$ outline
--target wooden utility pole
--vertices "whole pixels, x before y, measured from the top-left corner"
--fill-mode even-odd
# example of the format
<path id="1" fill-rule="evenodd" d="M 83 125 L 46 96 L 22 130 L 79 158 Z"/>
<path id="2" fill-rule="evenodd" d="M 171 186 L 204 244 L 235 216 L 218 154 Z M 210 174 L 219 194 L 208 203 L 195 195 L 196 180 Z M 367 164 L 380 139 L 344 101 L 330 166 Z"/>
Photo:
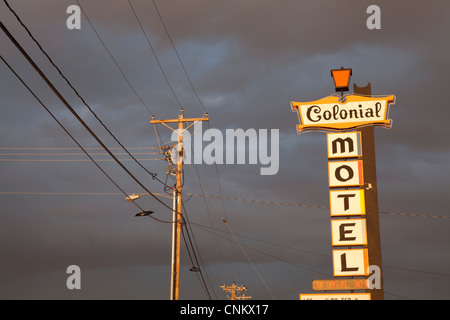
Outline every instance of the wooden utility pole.
<path id="1" fill-rule="evenodd" d="M 238 293 L 247 291 L 247 288 L 244 286 L 237 286 L 235 282 L 233 280 L 233 284 L 231 286 L 223 285 L 219 286 L 225 291 L 231 293 L 230 300 L 245 300 L 253 298 L 250 296 L 245 296 L 245 294 L 244 292 L 242 296 L 237 295 Z"/>
<path id="2" fill-rule="evenodd" d="M 183 132 L 193 125 L 197 121 L 209 121 L 208 114 L 206 113 L 204 118 L 184 118 L 184 110 L 181 109 L 178 119 L 159 120 L 155 120 L 153 115 L 150 124 L 161 124 L 178 133 L 178 143 L 176 147 L 178 154 L 175 173 L 176 179 L 176 186 L 173 191 L 173 211 L 172 244 L 171 278 L 171 287 L 170 300 L 179 300 L 179 281 L 180 259 L 180 243 L 181 237 L 182 215 L 181 211 L 182 209 L 183 163 L 184 152 L 183 143 Z M 171 127 L 166 123 L 178 123 L 178 128 L 176 129 Z M 193 122 L 188 127 L 184 128 L 184 122 Z"/>
<path id="3" fill-rule="evenodd" d="M 384 290 L 382 266 L 380 231 L 378 201 L 377 188 L 376 167 L 374 130 L 374 126 L 367 126 L 358 130 L 361 134 L 362 153 L 364 181 L 364 192 L 366 207 L 366 219 L 369 265 L 374 265 L 379 267 L 380 275 L 380 288 L 366 290 L 366 292 L 371 292 L 371 300 L 384 300 Z M 371 96 L 371 85 L 369 82 L 366 87 L 359 87 L 354 83 L 354 93 L 367 96 Z"/>

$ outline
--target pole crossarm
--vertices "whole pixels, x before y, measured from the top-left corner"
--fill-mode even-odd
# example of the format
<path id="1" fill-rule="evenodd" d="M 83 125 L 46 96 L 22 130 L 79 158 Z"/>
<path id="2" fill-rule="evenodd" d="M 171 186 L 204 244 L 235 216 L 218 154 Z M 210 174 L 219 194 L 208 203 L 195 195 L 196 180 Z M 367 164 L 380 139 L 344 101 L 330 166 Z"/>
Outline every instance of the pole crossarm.
<path id="1" fill-rule="evenodd" d="M 209 117 L 204 117 L 202 118 L 188 118 L 174 119 L 156 120 L 152 120 L 151 119 L 150 124 L 158 124 L 169 123 L 188 122 L 205 121 L 209 121 Z"/>
<path id="2" fill-rule="evenodd" d="M 205 113 L 205 117 L 199 118 L 184 118 L 184 111 L 185 110 L 181 109 L 181 112 L 178 118 L 179 119 L 169 119 L 155 120 L 154 115 L 150 121 L 150 124 L 162 124 L 168 128 L 173 131 L 180 130 L 178 129 L 183 128 L 179 125 L 182 124 L 186 122 L 192 122 L 192 124 L 182 130 L 186 130 L 192 126 L 195 122 L 200 121 L 209 121 L 208 113 Z M 178 128 L 176 129 L 173 128 L 166 124 L 169 123 L 178 123 Z"/>
<path id="3" fill-rule="evenodd" d="M 253 298 L 250 296 L 245 296 L 245 293 L 242 294 L 242 296 L 236 295 L 242 292 L 244 292 L 248 290 L 246 286 L 237 286 L 235 282 L 233 280 L 233 284 L 230 286 L 228 286 L 224 284 L 219 287 L 226 292 L 232 293 L 231 294 L 231 296 L 226 295 L 231 299 L 229 300 L 245 300 Z"/>

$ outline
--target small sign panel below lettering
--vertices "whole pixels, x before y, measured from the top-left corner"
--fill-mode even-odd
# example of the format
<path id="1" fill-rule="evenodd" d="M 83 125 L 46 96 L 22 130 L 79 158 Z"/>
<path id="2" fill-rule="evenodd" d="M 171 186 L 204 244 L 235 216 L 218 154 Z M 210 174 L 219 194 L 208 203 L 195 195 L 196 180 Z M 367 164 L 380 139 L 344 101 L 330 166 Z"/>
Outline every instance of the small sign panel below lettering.
<path id="1" fill-rule="evenodd" d="M 364 278 L 357 278 L 359 279 L 353 278 L 355 279 L 337 279 L 315 280 L 312 281 L 312 289 L 315 291 L 322 291 L 343 290 L 363 290 L 370 289 L 368 284 L 368 280 Z"/>
<path id="2" fill-rule="evenodd" d="M 324 293 L 326 294 L 300 294 L 300 300 L 371 300 L 371 294 L 369 293 L 340 293 L 328 294 Z"/>

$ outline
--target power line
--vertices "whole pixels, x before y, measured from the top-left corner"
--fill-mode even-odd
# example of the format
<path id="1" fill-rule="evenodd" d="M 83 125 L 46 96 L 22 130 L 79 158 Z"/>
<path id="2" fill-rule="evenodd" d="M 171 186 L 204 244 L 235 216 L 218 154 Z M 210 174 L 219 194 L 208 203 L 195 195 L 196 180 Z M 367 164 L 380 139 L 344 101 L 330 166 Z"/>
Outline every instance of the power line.
<path id="1" fill-rule="evenodd" d="M 0 156 L 74 156 L 79 155 L 83 156 L 86 154 L 82 153 L 0 153 Z M 133 153 L 136 155 L 150 155 L 161 154 L 163 153 L 156 152 L 152 152 L 150 153 Z M 109 155 L 106 153 L 90 153 L 90 155 L 97 155 L 95 156 L 104 155 Z M 116 155 L 125 155 L 128 153 L 113 153 Z"/>
<path id="2" fill-rule="evenodd" d="M 87 162 L 92 161 L 89 159 L 0 159 L 0 162 Z M 135 161 L 135 160 L 135 159 L 97 159 L 96 161 L 101 162 L 111 162 L 116 161 L 116 160 L 121 162 L 128 161 Z M 163 159 L 153 158 L 155 159 L 136 159 L 137 160 L 140 161 L 148 161 L 165 160 Z"/>
<path id="3" fill-rule="evenodd" d="M 169 32 L 162 16 L 159 10 L 155 0 L 152 1 L 158 16 L 166 33 L 169 40 L 177 58 L 192 89 L 202 109 L 206 112 L 206 109 L 199 96 L 186 69 L 186 68 L 180 56 L 173 40 Z M 215 168 L 218 181 L 219 192 L 222 197 L 222 192 L 220 177 L 217 164 L 215 164 Z M 222 199 L 222 208 L 226 219 L 226 215 L 225 204 L 224 206 L 223 198 L 221 197 L 219 198 Z M 196 167 L 198 179 L 202 189 L 203 190 L 197 168 Z M 209 121 L 207 126 L 210 126 Z M 132 5 L 131 4 L 130 0 L 127 1 Z M 269 291 L 270 293 L 270 288 Z"/>
<path id="4" fill-rule="evenodd" d="M 233 200 L 249 202 L 260 203 L 278 205 L 290 206 L 299 207 L 318 208 L 321 209 L 329 209 L 329 207 L 318 205 L 304 204 L 300 204 L 283 202 L 271 201 L 259 200 L 240 198 L 221 196 L 217 196 L 201 194 L 190 194 L 190 195 L 210 198 L 214 198 L 228 200 Z"/>
<path id="5" fill-rule="evenodd" d="M 450 217 L 448 216 L 429 215 L 427 214 L 417 214 L 400 212 L 386 211 L 380 211 L 380 213 L 394 215 L 407 216 L 420 217 L 431 218 L 446 219 L 450 219 Z"/>
<path id="6" fill-rule="evenodd" d="M 15 192 L 1 191 L 0 195 L 120 195 L 124 193 L 105 192 L 101 193 L 95 192 L 97 193 L 91 192 Z M 165 194 L 158 193 L 154 193 L 154 196 L 155 195 L 172 199 L 172 197 Z M 128 198 L 130 194 L 130 193 L 126 194 L 125 194 Z"/>
<path id="7" fill-rule="evenodd" d="M 202 182 L 201 181 L 200 176 L 197 165 L 194 164 L 195 169 L 195 173 L 193 170 L 191 166 L 189 166 L 190 170 L 192 171 L 198 182 L 202 193 L 202 195 L 205 195 L 204 187 Z M 208 217 L 210 226 L 212 227 L 213 223 L 212 224 L 211 213 L 208 204 L 206 200 L 206 197 L 203 196 L 203 197 L 204 202 Z M 219 255 L 221 260 L 226 261 L 223 257 L 222 251 L 220 250 L 220 246 L 217 237 L 214 237 L 217 249 Z M 228 275 L 230 275 L 230 272 L 228 268 L 227 263 L 224 262 L 225 269 Z M 192 194 L 186 193 L 187 194 L 192 196 Z M 233 250 L 232 253 L 234 254 Z M 238 270 L 237 267 L 236 270 Z"/>
<path id="8" fill-rule="evenodd" d="M 280 244 L 264 240 L 259 239 L 236 233 L 235 234 L 237 237 L 244 238 L 255 241 L 276 246 L 287 249 L 292 250 L 298 251 L 304 253 L 326 257 L 330 257 L 330 255 L 313 251 L 306 250 Z M 212 230 L 212 231 L 216 231 L 224 233 L 228 233 L 229 232 L 201 224 L 193 222 L 190 222 L 190 224 L 200 227 L 206 228 Z"/>
<path id="9" fill-rule="evenodd" d="M 12 35 L 0 20 L 0 27 L 5 33 L 8 37 L 41 77 L 52 90 L 55 94 L 91 135 L 105 150 L 116 162 L 133 180 L 156 200 L 164 206 L 172 211 L 173 209 L 154 195 L 122 164 L 106 146 L 100 139 L 89 127 L 81 118 L 65 99 L 45 75 Z M 156 178 L 154 173 L 152 177 Z M 6 4 L 8 1 L 4 0 Z"/>
<path id="10" fill-rule="evenodd" d="M 217 235 L 217 236 L 234 243 L 242 247 L 244 247 L 270 257 L 288 264 L 294 265 L 295 266 L 309 271 L 315 273 L 321 274 L 327 276 L 329 276 L 329 274 L 321 272 L 306 266 L 286 260 L 273 255 L 262 251 L 244 244 L 241 242 L 237 240 L 236 236 L 232 233 L 231 234 L 234 239 L 232 239 L 225 237 L 221 235 Z M 210 231 L 205 229 L 208 228 L 209 230 L 209 227 L 201 225 L 202 224 L 193 223 L 193 225 L 205 231 L 210 232 Z"/>
<path id="11" fill-rule="evenodd" d="M 194 261 L 192 256 L 193 254 L 195 258 L 195 252 L 192 243 L 190 242 L 190 238 L 188 233 L 186 228 L 182 226 L 181 231 L 182 237 L 190 260 L 193 267 L 191 267 L 190 271 L 198 273 L 200 273 L 200 275 L 199 279 L 201 283 L 203 289 L 211 301 L 212 298 L 210 294 L 205 281 L 203 277 L 202 270 L 202 268 L 199 268 L 194 265 L 198 265 L 198 261 L 196 264 Z M 188 234 L 189 244 L 188 243 L 185 233 L 185 228 L 186 230 L 187 235 Z M 192 254 L 191 256 L 191 252 L 192 250 Z"/>
<path id="12" fill-rule="evenodd" d="M 155 0 L 153 0 L 153 3 L 159 18 L 168 37 L 176 55 L 188 80 L 189 83 L 196 97 L 204 111 L 206 112 L 206 109 L 201 101 L 200 97 L 195 89 L 191 80 L 181 59 L 177 49 L 170 35 L 158 8 L 156 4 Z"/>
<path id="13" fill-rule="evenodd" d="M 211 198 L 216 198 L 228 200 L 233 200 L 249 202 L 258 203 L 277 205 L 289 206 L 298 207 L 314 208 L 321 209 L 329 209 L 329 207 L 320 205 L 304 204 L 292 203 L 272 201 L 258 200 L 249 199 L 241 198 L 226 197 L 222 196 L 216 196 L 200 194 L 190 194 L 188 195 L 197 196 Z M 450 219 L 450 216 L 443 216 L 423 214 L 417 214 L 400 212 L 388 211 L 380 211 L 380 213 L 386 214 L 406 216 L 421 217 L 433 218 L 446 219 Z"/>
<path id="14" fill-rule="evenodd" d="M 162 73 L 174 97 L 181 107 L 181 103 L 168 79 L 167 75 L 165 73 L 159 60 L 147 34 L 144 29 L 136 12 L 130 0 L 128 2 L 138 23 L 153 54 Z M 177 55 L 192 87 L 204 110 L 206 111 L 197 94 L 188 75 L 187 76 L 186 70 L 177 52 Z M 191 246 L 192 246 L 192 250 L 195 260 L 199 263 L 196 256 L 194 247 L 192 243 L 190 238 L 189 229 L 184 224 Z M 199 270 L 201 275 L 202 281 L 209 297 L 212 298 L 207 288 L 205 280 L 201 271 L 203 268 Z M 186 214 L 186 210 L 183 203 L 183 207 L 185 214 L 186 219 L 188 219 Z M 157 136 L 158 136 L 158 132 L 156 130 Z M 171 40 L 172 44 L 173 46 L 173 42 Z M 157 129 L 155 125 L 155 130 Z M 155 6 L 156 8 L 156 3 Z M 158 14 L 159 16 L 159 11 Z M 161 15 L 160 18 L 161 20 Z M 183 232 L 183 227 L 182 230 Z M 183 235 L 184 237 L 184 232 Z M 187 247 L 187 242 L 186 245 Z M 208 280 L 209 282 L 209 277 Z"/>
<path id="15" fill-rule="evenodd" d="M 203 275 L 203 271 L 205 268 L 203 262 L 199 253 L 198 247 L 196 242 L 190 225 L 189 220 L 184 203 L 182 203 L 183 210 L 184 212 L 184 216 L 182 216 L 184 224 L 183 222 L 183 225 L 182 232 L 184 238 L 184 234 L 183 229 L 185 229 L 187 234 L 190 246 L 191 246 L 196 265 L 200 266 L 200 263 L 202 266 L 197 270 L 200 274 L 201 278 L 202 285 L 203 284 L 207 294 L 211 300 L 211 295 L 207 287 L 205 279 Z M 205 274 L 209 283 L 212 288 L 211 282 L 205 271 Z M 188 247 L 188 244 L 186 242 L 186 238 L 185 241 L 186 247 Z M 191 261 L 194 265 L 194 262 L 190 256 Z M 190 234 L 190 233 L 192 233 L 192 238 Z M 189 224 L 189 229 L 188 227 Z M 195 252 L 197 251 L 198 253 Z"/>
<path id="16" fill-rule="evenodd" d="M 91 22 L 90 19 L 81 5 L 78 0 L 76 0 L 76 1 L 84 14 L 87 20 L 95 34 L 109 55 L 113 61 L 131 89 L 150 114 L 152 114 L 151 110 L 150 109 L 137 92 L 134 88 L 122 69 L 102 39 Z"/>
<path id="17" fill-rule="evenodd" d="M 214 203 L 213 201 L 212 203 L 214 207 L 218 213 L 229 232 L 233 237 L 236 241 L 238 245 L 250 264 L 261 281 L 272 298 L 275 299 L 275 298 L 272 292 L 263 278 L 261 274 L 256 267 L 252 261 L 242 245 L 240 245 L 239 241 L 238 243 L 236 237 L 228 223 L 221 212 Z"/>
<path id="18" fill-rule="evenodd" d="M 1 191 L 0 195 L 117 195 L 124 194 L 128 197 L 129 193 L 115 193 L 111 192 L 109 193 L 105 192 L 101 193 L 87 192 L 25 192 L 13 192 Z M 305 253 L 328 257 L 330 255 L 317 252 L 306 250 L 296 248 L 272 242 L 251 237 L 240 234 L 234 233 L 237 237 L 246 238 L 251 240 L 269 244 L 292 250 L 299 251 Z M 419 273 L 435 275 L 444 276 L 450 276 L 448 273 L 443 273 L 413 269 L 391 266 L 383 266 L 386 268 L 395 269 L 403 271 L 415 272 Z M 217 231 L 224 233 L 228 233 L 229 232 L 194 222 L 188 221 L 188 223 L 204 230 L 205 231 L 209 231 L 203 229 L 209 229 L 215 236 Z M 163 197 L 170 197 L 164 194 L 154 193 L 156 195 Z M 234 241 L 230 239 L 221 237 L 232 242 Z M 219 235 L 216 236 L 220 237 Z"/>
<path id="19" fill-rule="evenodd" d="M 148 36 L 144 29 L 132 4 L 130 0 L 128 0 L 128 2 L 137 21 L 152 52 L 158 65 L 160 70 L 164 77 L 173 95 L 179 106 L 183 106 L 182 105 L 173 88 L 166 74 L 163 69 L 161 64 Z"/>
<path id="20" fill-rule="evenodd" d="M 280 261 L 306 270 L 312 272 L 328 276 L 330 275 L 311 268 L 304 265 L 292 262 L 254 248 L 247 245 L 243 244 L 235 239 L 236 240 L 231 239 L 218 235 L 216 235 L 226 240 L 247 248 Z M 421 270 L 416 270 L 405 268 L 386 266 L 383 267 L 387 268 L 396 269 L 404 271 L 416 272 L 419 273 L 435 275 L 444 276 L 450 276 L 450 274 L 434 272 L 425 271 Z M 210 231 L 206 229 L 211 229 L 217 231 L 224 232 L 224 231 L 212 228 L 196 223 L 190 223 L 205 231 L 211 232 L 215 235 L 214 231 Z M 392 293 L 384 291 L 385 294 L 387 294 L 405 299 L 409 299 L 407 297 Z M 265 242 L 265 241 L 244 236 L 240 235 L 238 236 L 242 237 L 247 238 L 258 241 Z M 274 245 L 279 245 L 273 243 L 267 242 Z M 290 249 L 298 250 L 294 248 L 290 248 Z M 323 255 L 323 254 L 316 253 L 316 254 Z M 329 256 L 328 254 L 323 256 Z M 307 253 L 312 253 L 311 251 Z"/>
<path id="21" fill-rule="evenodd" d="M 19 147 L 14 147 L 10 148 L 6 147 L 2 147 L 0 150 L 79 150 L 79 148 L 61 147 L 33 147 L 29 148 Z M 127 149 L 129 150 L 136 149 L 160 149 L 160 147 L 128 147 Z M 93 147 L 84 147 L 85 150 L 104 150 L 103 148 Z M 117 149 L 122 150 L 122 148 L 107 147 L 111 150 Z"/>
<path id="22" fill-rule="evenodd" d="M 385 268 L 387 268 L 404 271 L 419 273 L 426 274 L 442 276 L 450 276 L 450 274 L 448 273 L 444 273 L 428 271 L 412 269 L 399 267 L 389 266 L 385 266 Z"/>
<path id="23" fill-rule="evenodd" d="M 26 88 L 50 115 L 59 125 L 69 136 L 90 159 L 108 179 L 124 194 L 127 195 L 121 188 L 98 164 L 88 153 L 79 143 L 69 132 L 64 126 L 52 113 L 31 89 L 7 62 L 0 54 L 0 59 L 4 62 L 11 71 L 22 83 Z M 133 202 L 135 206 L 137 206 L 141 211 L 145 211 L 139 205 Z M 3 28 L 3 25 L 0 21 L 0 23 Z"/>
<path id="24" fill-rule="evenodd" d="M 186 195 L 207 198 L 215 198 L 227 200 L 234 200 L 248 202 L 267 204 L 274 205 L 278 205 L 298 207 L 314 208 L 323 209 L 330 209 L 326 206 L 307 204 L 303 204 L 282 202 L 272 201 L 259 200 L 240 198 L 227 197 L 221 196 L 217 196 L 202 194 L 197 194 L 185 192 Z M 426 214 L 417 214 L 401 212 L 387 211 L 380 211 L 380 213 L 395 215 L 417 217 L 421 217 L 443 219 L 445 220 L 450 219 L 450 217 L 446 216 L 442 216 Z M 31 194 L 52 195 L 67 194 L 65 193 L 60 193 L 42 192 L 38 193 L 30 192 L 0 192 L 0 194 Z M 86 193 L 84 194 L 97 195 L 106 194 L 104 193 Z"/>
<path id="25" fill-rule="evenodd" d="M 30 31 L 17 14 L 10 6 L 6 0 L 3 0 L 9 9 L 14 15 L 18 21 L 26 31 L 30 37 L 35 43 L 64 80 L 65 80 L 68 85 L 75 93 L 83 103 L 99 122 L 103 127 L 132 159 L 145 171 L 155 179 L 162 183 L 156 176 L 156 174 L 151 172 L 147 169 L 137 160 L 134 157 L 123 145 L 108 128 L 87 103 L 70 82 L 60 69 L 53 61 L 37 40 L 31 33 Z M 20 45 L 2 23 L 2 29 L 21 52 L 25 56 L 29 62 L 44 80 L 72 113 L 88 131 L 113 158 L 115 158 L 114 156 L 98 138 L 95 134 L 85 123 L 61 95 L 39 68 Z"/>

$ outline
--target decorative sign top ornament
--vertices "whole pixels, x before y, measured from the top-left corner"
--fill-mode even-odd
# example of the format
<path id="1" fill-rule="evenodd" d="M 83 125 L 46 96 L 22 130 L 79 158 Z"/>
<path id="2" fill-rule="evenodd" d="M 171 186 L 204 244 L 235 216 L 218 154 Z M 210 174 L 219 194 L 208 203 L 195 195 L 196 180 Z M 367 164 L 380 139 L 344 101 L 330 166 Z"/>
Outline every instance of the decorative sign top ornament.
<path id="1" fill-rule="evenodd" d="M 342 97 L 335 95 L 329 96 L 316 101 L 304 102 L 291 102 L 291 108 L 293 112 L 298 112 L 301 124 L 296 127 L 299 134 L 307 130 L 326 131 L 345 131 L 369 125 L 379 126 L 390 128 L 393 120 L 387 119 L 389 111 L 389 105 L 395 103 L 395 96 L 393 95 L 376 97 L 353 94 L 349 94 Z"/>

